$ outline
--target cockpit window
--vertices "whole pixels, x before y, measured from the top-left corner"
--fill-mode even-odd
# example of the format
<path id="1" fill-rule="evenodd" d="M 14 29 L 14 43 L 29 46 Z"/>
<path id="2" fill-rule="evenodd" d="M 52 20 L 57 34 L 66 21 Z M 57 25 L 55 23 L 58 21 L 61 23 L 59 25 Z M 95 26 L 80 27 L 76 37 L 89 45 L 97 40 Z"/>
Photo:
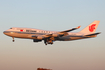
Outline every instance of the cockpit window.
<path id="1" fill-rule="evenodd" d="M 10 29 L 12 29 L 11 27 Z"/>

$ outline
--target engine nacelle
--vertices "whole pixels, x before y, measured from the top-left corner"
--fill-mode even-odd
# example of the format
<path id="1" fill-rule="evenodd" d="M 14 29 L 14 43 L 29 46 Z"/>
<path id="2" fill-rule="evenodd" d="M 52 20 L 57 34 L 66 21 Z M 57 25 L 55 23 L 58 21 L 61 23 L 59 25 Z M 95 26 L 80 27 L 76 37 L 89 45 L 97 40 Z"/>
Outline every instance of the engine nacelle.
<path id="1" fill-rule="evenodd" d="M 52 34 L 53 37 L 58 37 L 60 35 L 58 34 Z"/>
<path id="2" fill-rule="evenodd" d="M 33 42 L 41 42 L 42 40 L 33 39 Z"/>

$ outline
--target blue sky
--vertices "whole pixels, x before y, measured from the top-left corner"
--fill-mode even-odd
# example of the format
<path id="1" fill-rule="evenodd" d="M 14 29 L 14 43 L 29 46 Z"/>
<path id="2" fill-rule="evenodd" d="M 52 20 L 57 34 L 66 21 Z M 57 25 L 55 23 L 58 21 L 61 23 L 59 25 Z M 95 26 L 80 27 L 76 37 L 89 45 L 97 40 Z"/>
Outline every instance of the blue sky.
<path id="1" fill-rule="evenodd" d="M 54 70 L 105 70 L 105 44 L 105 19 L 104 21 L 105 15 L 105 1 L 103 0 L 1 0 L 0 3 L 0 36 L 0 43 L 1 41 L 0 48 L 0 70 L 35 70 L 39 67 L 46 68 L 50 68 Z M 100 20 L 100 23 L 97 29 L 97 32 L 102 32 L 98 37 L 90 39 L 80 40 L 76 41 L 60 42 L 56 42 L 52 45 L 45 46 L 42 42 L 37 43 L 33 43 L 32 40 L 22 39 L 18 39 L 16 38 L 14 43 L 12 42 L 12 38 L 4 35 L 3 32 L 11 27 L 25 27 L 41 29 L 45 30 L 49 30 L 60 31 L 72 28 L 81 25 L 81 28 L 73 32 L 77 32 L 80 31 L 84 28 L 89 24 L 95 20 Z"/>

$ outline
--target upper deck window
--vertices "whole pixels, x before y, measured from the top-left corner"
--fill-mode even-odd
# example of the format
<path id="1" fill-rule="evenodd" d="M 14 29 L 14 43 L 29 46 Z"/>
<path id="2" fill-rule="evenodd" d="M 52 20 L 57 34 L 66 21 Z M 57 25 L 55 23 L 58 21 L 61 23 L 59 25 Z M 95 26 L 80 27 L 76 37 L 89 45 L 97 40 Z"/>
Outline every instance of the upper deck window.
<path id="1" fill-rule="evenodd" d="M 26 30 L 26 32 L 35 32 L 37 31 L 30 30 Z"/>

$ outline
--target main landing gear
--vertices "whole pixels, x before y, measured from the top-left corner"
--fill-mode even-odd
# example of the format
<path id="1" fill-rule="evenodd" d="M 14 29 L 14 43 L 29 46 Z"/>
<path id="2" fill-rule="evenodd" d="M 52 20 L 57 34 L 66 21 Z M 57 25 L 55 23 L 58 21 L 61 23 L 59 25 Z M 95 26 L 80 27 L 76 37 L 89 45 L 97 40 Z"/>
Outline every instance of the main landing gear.
<path id="1" fill-rule="evenodd" d="M 53 44 L 53 40 L 49 40 L 48 39 L 44 40 L 45 45 L 50 44 L 52 45 Z"/>
<path id="2" fill-rule="evenodd" d="M 47 45 L 47 40 L 48 39 L 44 40 L 44 44 Z"/>

